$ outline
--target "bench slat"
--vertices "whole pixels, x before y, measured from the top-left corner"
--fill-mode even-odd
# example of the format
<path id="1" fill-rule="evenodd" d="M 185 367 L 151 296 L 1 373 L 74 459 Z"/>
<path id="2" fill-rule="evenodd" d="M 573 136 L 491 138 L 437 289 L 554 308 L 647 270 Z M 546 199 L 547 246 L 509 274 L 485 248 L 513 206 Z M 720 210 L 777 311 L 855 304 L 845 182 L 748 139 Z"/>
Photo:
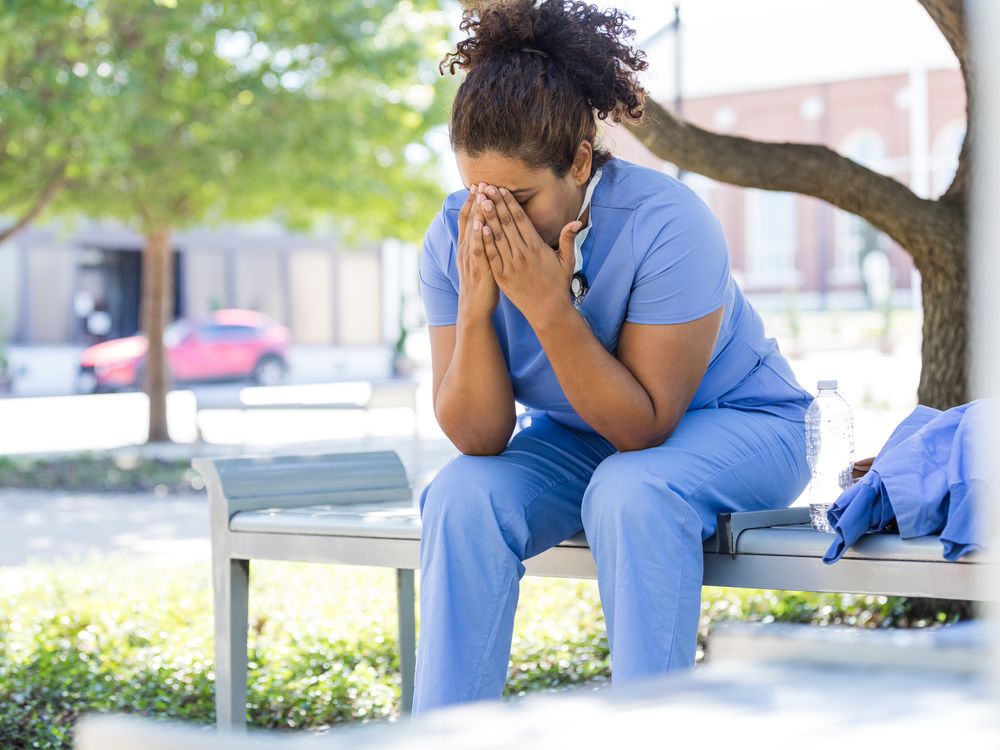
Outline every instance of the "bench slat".
<path id="1" fill-rule="evenodd" d="M 418 512 L 412 505 L 386 507 L 375 503 L 354 505 L 327 505 L 278 510 L 272 508 L 238 513 L 230 519 L 230 531 L 237 532 L 276 534 L 292 534 L 342 537 L 369 536 L 419 540 L 421 528 Z"/>
<path id="2" fill-rule="evenodd" d="M 843 558 L 830 567 L 819 558 L 782 555 L 739 555 L 735 560 L 728 554 L 705 552 L 703 585 L 744 588 L 926 597 L 965 600 L 978 599 L 974 566 L 932 562 Z M 419 570 L 419 538 L 387 535 L 380 532 L 375 536 L 235 532 L 230 535 L 231 556 L 236 559 L 257 559 L 370 566 Z M 589 548 L 568 540 L 524 562 L 527 575 L 587 579 L 596 578 L 596 568 Z"/>
<path id="3" fill-rule="evenodd" d="M 389 506 L 370 503 L 313 506 L 292 508 L 268 508 L 238 513 L 231 518 L 229 528 L 234 532 L 336 536 L 357 536 L 420 539 L 420 521 L 417 509 L 411 504 Z M 761 555 L 821 559 L 826 552 L 833 538 L 831 534 L 819 532 L 808 525 L 767 528 L 751 528 L 742 532 L 737 541 L 737 556 Z M 894 560 L 954 565 L 943 558 L 939 538 L 935 535 L 905 541 L 895 534 L 868 534 L 845 552 L 844 558 L 863 560 Z M 586 536 L 582 532 L 566 542 L 566 546 L 587 547 Z M 704 542 L 705 552 L 717 552 L 717 546 L 714 536 Z M 958 564 L 967 564 L 971 559 L 966 558 Z"/>
<path id="4" fill-rule="evenodd" d="M 311 455 L 234 457 L 226 458 L 195 458 L 192 465 L 208 480 L 212 502 L 225 502 L 229 517 L 241 511 L 275 507 L 293 507 L 323 504 L 368 501 L 398 502 L 410 499 L 412 494 L 404 467 L 398 455 L 391 451 Z M 216 481 L 220 487 L 212 488 Z"/>
<path id="5" fill-rule="evenodd" d="M 834 535 L 817 531 L 810 526 L 779 526 L 781 527 L 750 529 L 742 533 L 737 544 L 737 555 L 786 555 L 822 558 L 834 539 Z M 896 533 L 874 533 L 865 535 L 845 551 L 842 559 L 919 561 L 944 565 L 971 564 L 971 555 L 956 562 L 950 562 L 944 559 L 942 545 L 938 536 L 928 536 L 904 540 Z M 839 561 L 827 567 L 835 568 Z"/>
<path id="6" fill-rule="evenodd" d="M 237 513 L 230 520 L 229 531 L 243 533 L 312 535 L 338 537 L 400 538 L 420 540 L 421 526 L 418 510 L 411 504 L 390 506 L 372 503 L 368 504 L 329 505 L 289 508 L 268 508 Z M 590 550 L 584 531 L 560 543 L 559 547 L 577 547 Z M 705 551 L 716 551 L 717 545 L 714 536 L 704 542 Z"/>
<path id="7" fill-rule="evenodd" d="M 827 565 L 818 557 L 746 554 L 733 559 L 729 554 L 705 554 L 704 585 L 744 588 L 863 594 L 967 600 L 981 599 L 983 592 L 977 588 L 977 565 L 957 565 L 946 561 L 932 562 L 911 560 L 842 558 L 833 565 Z"/>

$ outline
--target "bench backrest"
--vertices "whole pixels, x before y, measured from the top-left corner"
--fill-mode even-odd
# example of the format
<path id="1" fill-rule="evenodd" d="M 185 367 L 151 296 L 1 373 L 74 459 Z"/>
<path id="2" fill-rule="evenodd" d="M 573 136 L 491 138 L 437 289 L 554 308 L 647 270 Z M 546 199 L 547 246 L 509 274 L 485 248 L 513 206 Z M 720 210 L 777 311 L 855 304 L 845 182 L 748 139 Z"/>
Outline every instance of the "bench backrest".
<path id="1" fill-rule="evenodd" d="M 368 409 L 402 407 L 415 408 L 415 401 L 418 385 L 415 381 L 404 379 L 395 380 L 379 381 L 372 384 L 372 390 L 367 405 Z"/>
<path id="2" fill-rule="evenodd" d="M 233 514 L 243 511 L 270 508 L 288 508 L 312 505 L 388 501 L 397 502 L 411 500 L 412 494 L 404 467 L 398 455 L 393 450 L 315 455 L 246 456 L 218 458 L 195 458 L 191 465 L 205 477 L 213 514 L 224 511 L 226 522 Z"/>

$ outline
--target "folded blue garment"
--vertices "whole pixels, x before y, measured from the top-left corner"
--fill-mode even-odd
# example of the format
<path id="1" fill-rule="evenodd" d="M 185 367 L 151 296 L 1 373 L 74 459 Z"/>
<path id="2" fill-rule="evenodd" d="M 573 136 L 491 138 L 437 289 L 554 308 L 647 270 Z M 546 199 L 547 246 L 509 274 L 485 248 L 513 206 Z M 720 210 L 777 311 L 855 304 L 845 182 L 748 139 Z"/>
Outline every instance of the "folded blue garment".
<path id="1" fill-rule="evenodd" d="M 996 464 L 985 447 L 989 413 L 996 419 L 1000 402 L 996 399 L 981 399 L 943 411 L 920 405 L 898 425 L 863 477 L 844 491 L 828 511 L 828 519 L 836 537 L 822 560 L 828 564 L 836 562 L 851 545 L 867 532 L 884 530 L 894 518 L 903 539 L 935 534 L 940 535 L 945 559 L 952 561 L 985 546 L 989 526 L 985 518 L 988 500 L 987 487 L 996 477 Z"/>

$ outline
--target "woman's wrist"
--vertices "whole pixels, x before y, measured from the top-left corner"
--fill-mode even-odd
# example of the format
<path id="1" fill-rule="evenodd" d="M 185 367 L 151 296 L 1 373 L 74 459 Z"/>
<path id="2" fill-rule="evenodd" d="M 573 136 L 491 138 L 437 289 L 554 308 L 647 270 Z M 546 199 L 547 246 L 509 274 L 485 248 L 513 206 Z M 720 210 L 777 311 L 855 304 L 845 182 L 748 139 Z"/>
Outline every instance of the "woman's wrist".
<path id="1" fill-rule="evenodd" d="M 569 319 L 578 314 L 569 297 L 558 295 L 532 306 L 529 310 L 522 312 L 536 334 L 540 338 L 544 335 L 562 327 Z"/>
<path id="2" fill-rule="evenodd" d="M 458 329 L 468 328 L 479 329 L 492 324 L 492 310 L 487 310 L 484 308 L 476 308 L 469 306 L 464 306 L 460 305 L 456 322 Z"/>

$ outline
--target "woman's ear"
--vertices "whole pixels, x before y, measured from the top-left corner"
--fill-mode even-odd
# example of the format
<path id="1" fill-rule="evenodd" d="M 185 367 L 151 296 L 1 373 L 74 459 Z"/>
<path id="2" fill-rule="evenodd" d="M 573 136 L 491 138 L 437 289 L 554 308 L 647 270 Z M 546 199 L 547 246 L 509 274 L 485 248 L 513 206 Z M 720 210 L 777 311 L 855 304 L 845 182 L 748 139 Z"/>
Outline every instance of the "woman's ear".
<path id="1" fill-rule="evenodd" d="M 585 184 L 589 181 L 591 174 L 593 147 L 589 141 L 583 140 L 578 148 L 574 159 L 573 172 L 574 180 L 578 186 Z"/>

